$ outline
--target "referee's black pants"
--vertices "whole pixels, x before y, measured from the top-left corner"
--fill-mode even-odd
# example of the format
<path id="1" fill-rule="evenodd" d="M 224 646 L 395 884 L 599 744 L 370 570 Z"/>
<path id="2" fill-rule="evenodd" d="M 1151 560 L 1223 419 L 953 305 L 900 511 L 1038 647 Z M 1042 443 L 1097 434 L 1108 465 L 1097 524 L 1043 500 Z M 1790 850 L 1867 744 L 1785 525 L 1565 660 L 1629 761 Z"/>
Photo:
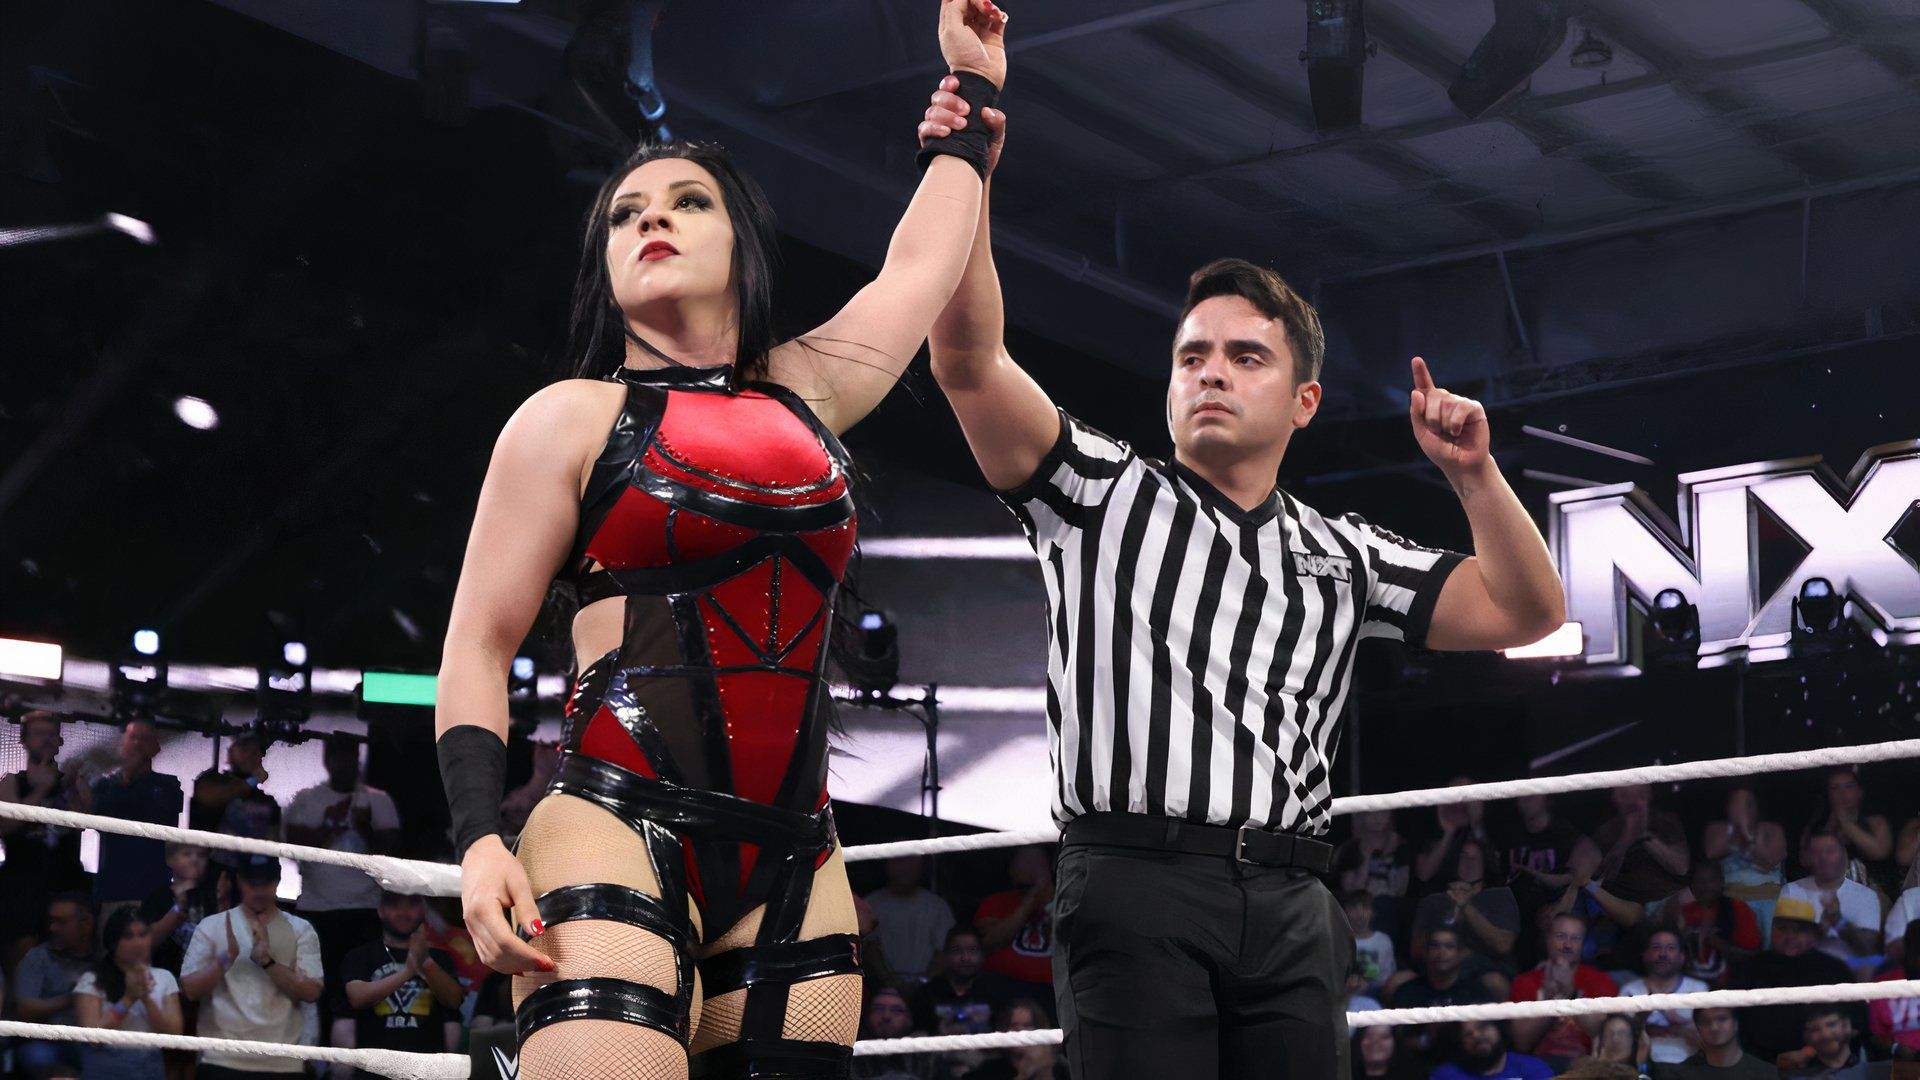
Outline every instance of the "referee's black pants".
<path id="1" fill-rule="evenodd" d="M 1354 937 L 1336 900 L 1318 878 L 1300 868 L 1267 868 L 1220 857 L 1076 842 L 1070 825 L 1057 865 L 1053 954 L 1054 979 L 1066 1053 L 1074 1080 L 1259 1077 L 1292 1080 L 1342 1080 L 1349 1075 L 1345 992 Z"/>

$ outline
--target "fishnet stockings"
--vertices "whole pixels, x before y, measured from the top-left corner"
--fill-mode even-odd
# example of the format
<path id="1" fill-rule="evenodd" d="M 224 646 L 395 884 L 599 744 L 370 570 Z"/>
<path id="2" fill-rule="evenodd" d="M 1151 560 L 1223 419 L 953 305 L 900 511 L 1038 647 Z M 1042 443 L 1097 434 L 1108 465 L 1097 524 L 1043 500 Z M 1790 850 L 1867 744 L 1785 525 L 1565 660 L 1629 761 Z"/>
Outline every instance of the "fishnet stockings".
<path id="1" fill-rule="evenodd" d="M 861 1014 L 862 978 L 856 975 L 839 975 L 797 983 L 790 988 L 783 1037 L 789 1039 L 830 1042 L 850 1045 L 855 1041 Z"/>
<path id="2" fill-rule="evenodd" d="M 519 1075 L 535 1080 L 604 1080 L 611 1077 L 626 1080 L 683 1080 L 688 1076 L 687 1053 L 674 1038 L 652 1030 L 616 1021 L 576 1020 L 548 1026 L 535 1032 L 521 1048 Z"/>

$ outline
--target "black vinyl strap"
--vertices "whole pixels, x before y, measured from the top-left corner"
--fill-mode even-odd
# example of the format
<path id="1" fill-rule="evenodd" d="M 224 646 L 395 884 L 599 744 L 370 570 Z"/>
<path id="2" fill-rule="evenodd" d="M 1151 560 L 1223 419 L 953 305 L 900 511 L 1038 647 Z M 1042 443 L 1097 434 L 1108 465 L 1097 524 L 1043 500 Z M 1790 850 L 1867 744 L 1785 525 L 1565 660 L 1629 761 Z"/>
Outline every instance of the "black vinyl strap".
<path id="1" fill-rule="evenodd" d="M 577 583 L 578 601 L 582 608 L 598 601 L 625 595 L 611 572 L 604 568 L 586 573 L 579 578 Z"/>
<path id="2" fill-rule="evenodd" d="M 690 1077 L 694 1080 L 725 1078 L 729 1080 L 843 1080 L 851 1074 L 852 1047 L 835 1043 L 777 1039 L 745 1039 L 706 1050 L 690 1060 Z"/>
<path id="3" fill-rule="evenodd" d="M 712 791 L 685 788 L 643 776 L 612 763 L 580 753 L 564 753 L 549 790 L 585 798 L 609 810 L 638 832 L 649 822 L 683 835 L 742 840 L 769 847 L 819 852 L 833 846 L 834 830 L 831 814 L 825 810 L 811 814 L 772 807 Z"/>
<path id="4" fill-rule="evenodd" d="M 541 918 L 549 927 L 576 920 L 607 920 L 638 927 L 664 939 L 678 952 L 685 954 L 691 947 L 691 931 L 684 916 L 677 919 L 663 900 L 627 886 L 609 883 L 588 883 L 557 888 L 540 896 L 536 905 Z"/>
<path id="5" fill-rule="evenodd" d="M 648 985 L 605 977 L 555 981 L 532 991 L 522 1002 L 516 1014 L 517 1035 L 522 1047 L 535 1032 L 551 1024 L 584 1019 L 611 1020 L 645 1027 L 672 1036 L 684 1046 L 688 1037 L 688 1006 L 677 996 Z"/>
<path id="6" fill-rule="evenodd" d="M 831 935 L 817 939 L 796 943 L 746 946 L 724 952 L 700 961 L 698 965 L 705 994 L 715 996 L 764 982 L 788 984 L 834 975 L 861 974 L 858 952 L 858 939 L 853 935 Z"/>

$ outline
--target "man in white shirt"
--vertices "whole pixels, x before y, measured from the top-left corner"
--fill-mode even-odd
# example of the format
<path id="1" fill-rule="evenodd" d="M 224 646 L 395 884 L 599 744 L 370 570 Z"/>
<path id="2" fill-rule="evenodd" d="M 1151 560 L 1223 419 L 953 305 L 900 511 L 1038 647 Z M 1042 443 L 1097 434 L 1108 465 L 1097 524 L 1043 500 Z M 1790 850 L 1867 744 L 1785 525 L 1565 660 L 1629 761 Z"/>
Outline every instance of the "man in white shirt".
<path id="1" fill-rule="evenodd" d="M 921 886 L 925 857 L 916 855 L 896 857 L 886 862 L 887 886 L 866 895 L 865 900 L 871 906 L 878 921 L 882 950 L 892 970 L 899 976 L 923 979 L 937 973 L 944 958 L 944 942 L 955 921 L 951 908 L 945 900 Z"/>
<path id="2" fill-rule="evenodd" d="M 1650 933 L 1642 954 L 1644 977 L 1630 981 L 1620 991 L 1623 996 L 1704 992 L 1710 988 L 1701 980 L 1682 974 L 1685 950 L 1679 931 L 1663 927 Z M 1690 1008 L 1649 1012 L 1646 1019 L 1646 1032 L 1650 1039 L 1652 1061 L 1665 1063 L 1681 1063 L 1698 1050 L 1699 1043 Z"/>
<path id="3" fill-rule="evenodd" d="M 323 759 L 328 781 L 297 793 L 285 812 L 287 839 L 293 843 L 351 853 L 391 853 L 400 833 L 395 803 L 387 793 L 361 782 L 360 739 L 338 731 L 325 737 Z M 345 1015 L 337 974 L 346 952 L 381 933 L 377 909 L 381 894 L 380 886 L 361 871 L 326 863 L 302 862 L 298 913 L 312 924 L 321 942 L 321 962 L 329 984 L 321 1005 L 323 1025 L 335 1015 Z"/>
<path id="4" fill-rule="evenodd" d="M 292 1044 L 303 1042 L 303 1005 L 318 1000 L 323 988 L 319 940 L 310 922 L 279 910 L 276 897 L 280 875 L 278 858 L 251 855 L 237 870 L 240 905 L 200 921 L 182 964 L 180 987 L 188 998 L 202 1002 L 197 1035 Z M 246 1076 L 304 1074 L 301 1059 L 233 1055 L 211 1050 L 203 1053 L 198 1080 L 225 1080 Z"/>
<path id="5" fill-rule="evenodd" d="M 1836 834 L 1820 830 L 1809 837 L 1803 853 L 1812 874 L 1782 886 L 1780 899 L 1796 898 L 1809 902 L 1815 908 L 1822 937 L 1819 948 L 1846 962 L 1850 967 L 1877 966 L 1883 955 L 1882 916 L 1878 895 L 1869 887 L 1846 877 L 1849 855 L 1843 840 Z"/>

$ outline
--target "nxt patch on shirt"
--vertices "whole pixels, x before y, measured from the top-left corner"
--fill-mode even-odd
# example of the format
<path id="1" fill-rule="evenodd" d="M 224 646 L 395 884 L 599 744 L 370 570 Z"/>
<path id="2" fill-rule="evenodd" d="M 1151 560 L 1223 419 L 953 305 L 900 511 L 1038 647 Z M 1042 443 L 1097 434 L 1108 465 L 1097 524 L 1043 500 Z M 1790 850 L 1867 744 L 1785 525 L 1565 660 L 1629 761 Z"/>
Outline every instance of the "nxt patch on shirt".
<path id="1" fill-rule="evenodd" d="M 1341 582 L 1351 581 L 1352 571 L 1351 559 L 1343 556 L 1336 556 L 1296 551 L 1291 553 L 1297 574 L 1304 576 L 1325 577 Z"/>

